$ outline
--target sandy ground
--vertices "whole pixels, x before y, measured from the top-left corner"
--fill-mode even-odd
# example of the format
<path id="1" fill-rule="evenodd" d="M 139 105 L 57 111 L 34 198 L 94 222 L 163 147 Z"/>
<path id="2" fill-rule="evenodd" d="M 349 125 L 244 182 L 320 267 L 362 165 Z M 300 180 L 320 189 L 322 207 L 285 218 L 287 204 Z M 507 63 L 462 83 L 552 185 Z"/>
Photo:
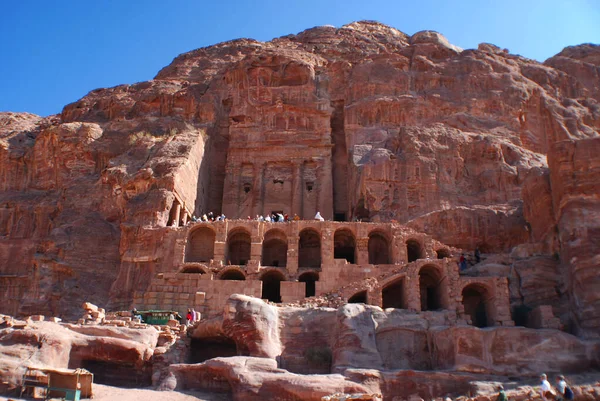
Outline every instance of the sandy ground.
<path id="1" fill-rule="evenodd" d="M 93 388 L 94 394 L 93 401 L 184 401 L 232 401 L 231 396 L 212 393 L 200 392 L 193 392 L 191 391 L 183 393 L 179 392 L 165 392 L 141 389 L 128 389 L 113 387 L 94 383 Z M 6 397 L 0 396 L 0 401 L 15 400 L 21 400 L 20 398 L 14 397 Z M 59 401 L 59 399 L 51 399 Z"/>

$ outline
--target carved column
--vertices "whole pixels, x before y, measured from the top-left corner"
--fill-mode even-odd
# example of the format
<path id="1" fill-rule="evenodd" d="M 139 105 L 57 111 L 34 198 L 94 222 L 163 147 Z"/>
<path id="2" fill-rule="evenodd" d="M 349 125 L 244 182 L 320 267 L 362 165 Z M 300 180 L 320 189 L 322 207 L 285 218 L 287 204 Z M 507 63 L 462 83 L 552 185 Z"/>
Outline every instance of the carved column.
<path id="1" fill-rule="evenodd" d="M 391 253 L 392 263 L 397 264 L 403 264 L 407 262 L 406 249 L 406 244 L 404 243 L 404 239 L 401 232 L 398 230 L 394 230 L 392 236 Z"/>
<path id="2" fill-rule="evenodd" d="M 323 227 L 321 231 L 321 262 L 322 270 L 325 271 L 325 267 L 331 267 L 334 262 L 334 249 L 333 232 L 331 228 L 325 227 L 325 223 L 321 223 Z"/>
<path id="3" fill-rule="evenodd" d="M 369 239 L 368 237 L 364 237 L 362 238 L 358 238 L 356 243 L 357 249 L 357 264 L 360 265 L 365 265 L 369 263 L 368 246 Z"/>
<path id="4" fill-rule="evenodd" d="M 287 240 L 288 244 L 287 255 L 287 269 L 291 276 L 292 275 L 296 274 L 298 270 L 298 256 L 299 236 L 290 235 Z"/>
<path id="5" fill-rule="evenodd" d="M 293 164 L 293 172 L 292 195 L 292 202 L 291 207 L 290 218 L 293 218 L 294 214 L 302 215 L 302 205 L 303 187 L 302 178 L 300 170 L 300 164 Z"/>
<path id="6" fill-rule="evenodd" d="M 333 195 L 332 172 L 331 162 L 330 158 L 321 158 L 321 164 L 319 168 L 318 181 L 318 198 L 317 207 L 323 217 L 327 220 L 333 220 Z"/>
<path id="7" fill-rule="evenodd" d="M 172 227 L 178 227 L 179 225 L 180 216 L 181 212 L 181 206 L 178 201 L 174 201 L 172 206 L 175 210 L 175 212 L 173 216 L 173 220 L 171 224 Z"/>

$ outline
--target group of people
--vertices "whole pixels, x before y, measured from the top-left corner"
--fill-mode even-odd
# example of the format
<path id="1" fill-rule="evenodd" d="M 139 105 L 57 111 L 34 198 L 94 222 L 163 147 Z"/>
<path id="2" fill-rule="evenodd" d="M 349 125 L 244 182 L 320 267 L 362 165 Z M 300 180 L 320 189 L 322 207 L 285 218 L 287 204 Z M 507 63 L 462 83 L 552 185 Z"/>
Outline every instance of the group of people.
<path id="1" fill-rule="evenodd" d="M 186 320 L 185 322 L 186 326 L 190 326 L 192 323 L 197 321 L 200 320 L 200 313 L 195 311 L 193 308 L 188 308 L 186 316 Z"/>
<path id="2" fill-rule="evenodd" d="M 261 215 L 257 215 L 253 220 L 250 216 L 247 217 L 248 220 L 252 220 L 263 222 L 281 222 L 298 221 L 302 219 L 296 214 L 291 218 L 288 214 L 279 213 L 274 213 L 265 216 Z M 191 222 L 196 222 L 223 221 L 227 219 L 225 215 L 223 214 L 216 216 L 211 212 L 203 215 L 199 218 L 194 215 L 191 219 Z M 313 219 L 320 221 L 325 221 L 325 220 L 318 211 Z"/>
<path id="3" fill-rule="evenodd" d="M 461 271 L 467 269 L 467 260 L 464 253 L 462 253 L 459 260 L 460 270 Z M 478 247 L 475 248 L 474 255 L 475 263 L 472 262 L 472 260 L 470 261 L 471 265 L 477 264 L 481 262 L 481 253 Z"/>
<path id="4" fill-rule="evenodd" d="M 564 375 L 558 375 L 556 378 L 556 386 L 553 388 L 549 382 L 546 374 L 542 374 L 540 377 L 540 393 L 542 400 L 548 400 L 553 399 L 559 401 L 574 400 L 574 395 L 573 391 L 566 381 Z M 499 385 L 496 390 L 500 391 L 495 401 L 508 401 L 508 398 L 504 390 L 503 386 Z"/>

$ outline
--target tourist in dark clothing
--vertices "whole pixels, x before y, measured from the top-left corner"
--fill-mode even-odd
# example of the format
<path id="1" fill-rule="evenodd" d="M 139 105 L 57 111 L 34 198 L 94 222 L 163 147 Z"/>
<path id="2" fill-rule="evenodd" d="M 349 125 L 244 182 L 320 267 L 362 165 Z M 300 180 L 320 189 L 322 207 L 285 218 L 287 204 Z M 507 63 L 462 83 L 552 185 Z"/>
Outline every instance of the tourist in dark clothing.
<path id="1" fill-rule="evenodd" d="M 481 259 L 481 256 L 480 251 L 478 247 L 476 247 L 474 254 L 476 262 L 476 263 L 480 263 Z"/>

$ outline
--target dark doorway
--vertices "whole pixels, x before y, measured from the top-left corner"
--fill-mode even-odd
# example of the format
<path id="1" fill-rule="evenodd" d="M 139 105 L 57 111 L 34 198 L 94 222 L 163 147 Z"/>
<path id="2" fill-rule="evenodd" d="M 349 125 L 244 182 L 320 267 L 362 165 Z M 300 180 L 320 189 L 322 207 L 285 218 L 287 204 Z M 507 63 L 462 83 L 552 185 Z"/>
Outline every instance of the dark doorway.
<path id="1" fill-rule="evenodd" d="M 431 311 L 438 310 L 442 308 L 441 290 L 440 285 L 441 278 L 437 268 L 433 266 L 425 266 L 420 269 L 419 276 L 420 293 L 421 303 L 421 311 Z"/>
<path id="2" fill-rule="evenodd" d="M 299 250 L 298 263 L 299 267 L 304 267 L 321 268 L 321 246 L 320 235 L 315 231 L 311 229 L 306 229 L 301 231 L 299 237 Z"/>
<path id="3" fill-rule="evenodd" d="M 489 325 L 486 302 L 487 294 L 487 290 L 482 287 L 474 285 L 469 285 L 462 290 L 462 298 L 465 314 L 469 315 L 474 326 L 481 328 L 488 327 Z"/>
<path id="4" fill-rule="evenodd" d="M 383 288 L 382 293 L 382 305 L 383 309 L 390 308 L 403 309 L 405 308 L 404 293 L 404 280 L 405 279 L 401 278 L 389 284 Z"/>
<path id="5" fill-rule="evenodd" d="M 310 297 L 315 296 L 316 292 L 316 283 L 319 279 L 319 275 L 314 272 L 308 272 L 300 275 L 298 279 L 299 282 L 305 282 L 305 297 Z"/>
<path id="6" fill-rule="evenodd" d="M 334 213 L 334 221 L 336 221 L 341 222 L 346 221 L 346 213 Z"/>
<path id="7" fill-rule="evenodd" d="M 211 229 L 207 227 L 202 227 L 193 231 L 190 236 L 187 243 L 185 261 L 188 262 L 209 262 L 214 256 L 214 252 L 215 232 Z"/>
<path id="8" fill-rule="evenodd" d="M 262 257 L 261 264 L 264 266 L 285 267 L 287 264 L 287 251 L 288 247 L 287 243 L 287 239 L 284 233 L 278 230 L 270 230 L 265 234 L 263 242 Z"/>
<path id="9" fill-rule="evenodd" d="M 261 278 L 262 284 L 262 291 L 261 298 L 276 303 L 282 303 L 281 298 L 280 285 L 281 281 L 285 281 L 285 278 L 281 272 L 273 270 L 264 274 Z"/>
<path id="10" fill-rule="evenodd" d="M 192 338 L 190 345 L 190 350 L 187 364 L 192 364 L 201 363 L 207 360 L 219 357 L 230 357 L 238 355 L 236 343 L 232 340 L 226 337 L 211 337 L 202 339 Z"/>
<path id="11" fill-rule="evenodd" d="M 244 281 L 245 279 L 244 273 L 238 270 L 234 269 L 230 269 L 222 273 L 219 279 L 222 280 L 227 280 Z"/>
<path id="12" fill-rule="evenodd" d="M 360 303 L 367 304 L 367 291 L 365 290 L 366 291 L 361 291 L 355 294 L 348 299 L 348 303 Z"/>
<path id="13" fill-rule="evenodd" d="M 250 259 L 251 245 L 251 236 L 245 231 L 237 231 L 229 234 L 227 242 L 227 264 L 234 265 L 246 265 L 248 260 Z"/>
<path id="14" fill-rule="evenodd" d="M 334 259 L 346 259 L 350 263 L 355 263 L 355 240 L 353 234 L 348 230 L 344 229 L 340 229 L 335 232 L 334 237 Z"/>
<path id="15" fill-rule="evenodd" d="M 69 366 L 69 368 L 82 368 L 87 370 L 94 374 L 94 383 L 96 383 L 124 388 L 148 387 L 152 385 L 151 376 L 151 366 L 139 367 L 131 363 L 123 363 L 107 361 L 89 360 L 82 360 L 78 366 Z"/>
<path id="16" fill-rule="evenodd" d="M 407 253 L 407 258 L 409 263 L 417 260 L 422 258 L 422 250 L 421 246 L 419 242 L 415 240 L 408 240 L 406 241 Z"/>
<path id="17" fill-rule="evenodd" d="M 386 237 L 381 233 L 376 232 L 369 234 L 368 248 L 369 264 L 390 264 L 389 249 L 389 243 Z"/>
<path id="18" fill-rule="evenodd" d="M 443 259 L 449 257 L 450 257 L 450 252 L 446 249 L 439 249 L 436 251 L 437 257 L 437 259 Z"/>

